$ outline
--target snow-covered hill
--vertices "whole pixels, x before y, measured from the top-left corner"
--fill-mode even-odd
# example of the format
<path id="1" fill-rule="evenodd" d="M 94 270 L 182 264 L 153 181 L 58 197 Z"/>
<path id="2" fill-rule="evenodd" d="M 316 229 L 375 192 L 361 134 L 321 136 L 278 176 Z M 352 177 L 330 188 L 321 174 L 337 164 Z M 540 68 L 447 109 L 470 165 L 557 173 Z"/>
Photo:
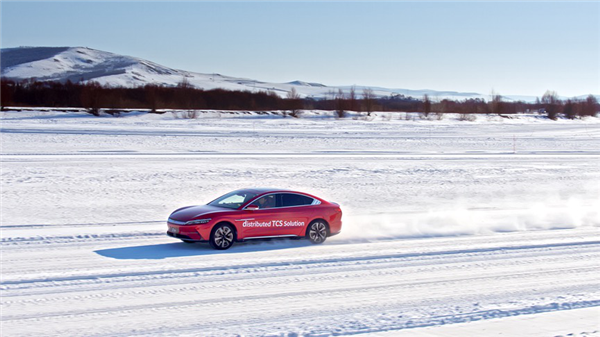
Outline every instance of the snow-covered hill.
<path id="1" fill-rule="evenodd" d="M 271 83 L 251 79 L 231 77 L 218 74 L 205 74 L 173 69 L 143 59 L 82 47 L 21 47 L 1 49 L 1 74 L 3 78 L 18 80 L 33 78 L 43 81 L 79 82 L 93 81 L 103 84 L 132 87 L 151 83 L 174 86 L 185 80 L 193 86 L 209 90 L 219 88 L 231 90 L 272 91 L 284 97 L 293 87 L 303 97 L 325 98 L 341 89 L 345 92 L 350 92 L 351 86 L 336 87 L 296 80 L 286 83 Z M 478 98 L 488 99 L 487 95 L 449 91 L 394 89 L 378 87 L 373 87 L 374 95 L 379 96 L 387 96 L 398 94 L 420 98 L 426 93 L 434 99 L 448 98 L 455 99 Z M 356 86 L 357 95 L 362 95 L 363 86 Z"/>

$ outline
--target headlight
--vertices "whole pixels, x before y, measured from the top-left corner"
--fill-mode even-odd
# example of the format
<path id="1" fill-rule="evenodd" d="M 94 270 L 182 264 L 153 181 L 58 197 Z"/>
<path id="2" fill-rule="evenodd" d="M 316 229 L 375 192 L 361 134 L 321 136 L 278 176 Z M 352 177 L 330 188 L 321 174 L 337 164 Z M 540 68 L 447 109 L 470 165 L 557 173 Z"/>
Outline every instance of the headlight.
<path id="1" fill-rule="evenodd" d="M 186 225 L 191 225 L 204 224 L 208 223 L 211 219 L 209 218 L 207 219 L 202 219 L 194 220 L 186 222 Z"/>

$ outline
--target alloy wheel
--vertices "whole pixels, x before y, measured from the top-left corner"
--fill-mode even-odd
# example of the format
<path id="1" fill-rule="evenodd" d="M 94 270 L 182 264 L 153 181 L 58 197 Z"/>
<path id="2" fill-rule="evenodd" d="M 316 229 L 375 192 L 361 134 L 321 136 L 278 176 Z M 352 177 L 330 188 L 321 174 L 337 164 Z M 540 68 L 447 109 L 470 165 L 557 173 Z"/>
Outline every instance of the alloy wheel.
<path id="1" fill-rule="evenodd" d="M 229 226 L 223 225 L 216 230 L 214 234 L 214 242 L 218 248 L 223 249 L 229 248 L 228 247 L 232 244 L 234 237 L 233 232 Z"/>
<path id="2" fill-rule="evenodd" d="M 327 229 L 326 225 L 322 222 L 316 222 L 311 225 L 311 226 L 309 230 L 309 240 L 314 243 L 320 243 L 324 242 L 327 236 Z"/>

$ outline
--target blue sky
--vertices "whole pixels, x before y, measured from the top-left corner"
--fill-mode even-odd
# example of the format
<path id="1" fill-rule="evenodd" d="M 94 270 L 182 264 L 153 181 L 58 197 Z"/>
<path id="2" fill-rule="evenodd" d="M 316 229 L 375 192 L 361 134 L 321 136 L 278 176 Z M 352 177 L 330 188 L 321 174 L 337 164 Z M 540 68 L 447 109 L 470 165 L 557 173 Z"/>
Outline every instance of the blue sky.
<path id="1" fill-rule="evenodd" d="M 83 46 L 147 59 L 169 67 L 205 73 L 217 73 L 274 82 L 301 80 L 334 85 L 362 85 L 395 88 L 447 90 L 488 93 L 494 90 L 502 94 L 541 96 L 547 90 L 556 90 L 560 96 L 600 94 L 600 2 L 376 2 L 171 2 L 25 2 L 1 1 L 1 44 L 2 48 L 22 46 Z"/>

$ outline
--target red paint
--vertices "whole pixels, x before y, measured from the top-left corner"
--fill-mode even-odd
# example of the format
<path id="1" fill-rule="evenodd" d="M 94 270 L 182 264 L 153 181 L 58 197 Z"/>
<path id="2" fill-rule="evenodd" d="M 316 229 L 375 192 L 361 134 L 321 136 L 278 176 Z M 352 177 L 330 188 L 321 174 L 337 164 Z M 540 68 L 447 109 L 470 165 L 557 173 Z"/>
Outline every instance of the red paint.
<path id="1" fill-rule="evenodd" d="M 292 236 L 304 237 L 307 232 L 307 228 L 314 220 L 324 220 L 328 227 L 328 236 L 337 234 L 341 231 L 342 221 L 341 222 L 342 212 L 339 205 L 306 193 L 295 191 L 271 189 L 247 189 L 231 192 L 236 194 L 230 197 L 233 201 L 240 200 L 239 207 L 229 208 L 213 205 L 191 206 L 181 208 L 170 214 L 168 223 L 169 231 L 177 231 L 176 235 L 168 234 L 182 240 L 195 241 L 208 241 L 215 224 L 228 223 L 235 229 L 237 241 L 242 241 L 246 239 L 265 236 Z M 210 219 L 206 224 L 185 224 L 193 220 Z M 259 205 L 258 209 L 245 209 L 249 204 Z M 231 207 L 237 203 L 225 203 Z M 239 195 L 246 195 L 246 200 Z M 310 202 L 313 204 L 300 204 Z M 219 198 L 209 204 L 216 202 Z"/>

